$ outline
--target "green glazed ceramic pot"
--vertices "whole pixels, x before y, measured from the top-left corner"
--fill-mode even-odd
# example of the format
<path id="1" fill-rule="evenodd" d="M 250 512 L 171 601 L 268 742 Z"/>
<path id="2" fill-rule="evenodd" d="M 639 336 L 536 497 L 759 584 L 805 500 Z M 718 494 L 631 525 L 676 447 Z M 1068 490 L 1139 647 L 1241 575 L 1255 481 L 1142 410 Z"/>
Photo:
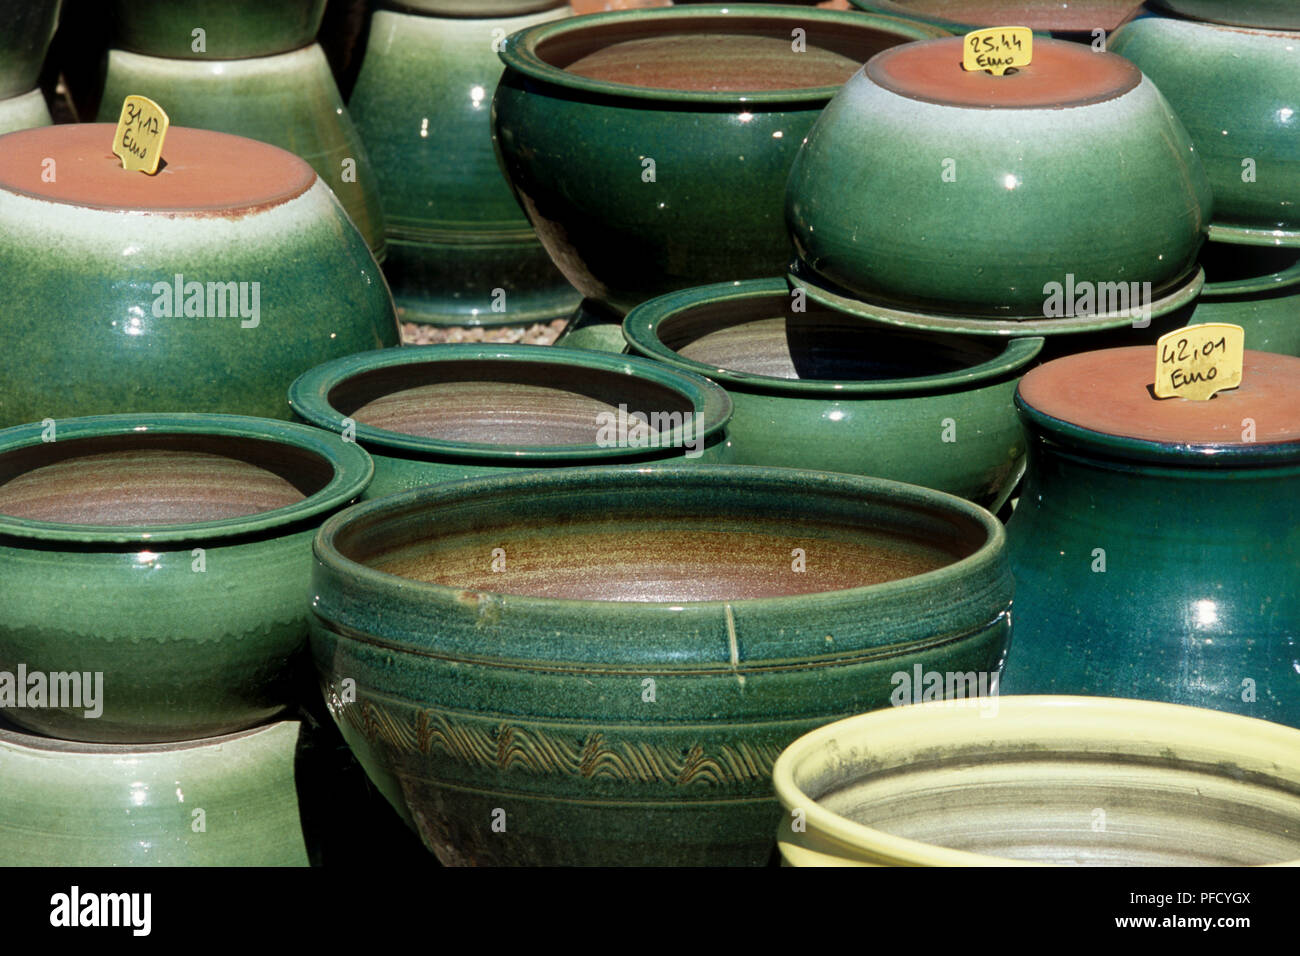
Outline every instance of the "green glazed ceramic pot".
<path id="1" fill-rule="evenodd" d="M 526 16 L 456 19 L 381 10 L 373 14 L 365 60 L 348 105 L 378 175 L 390 253 L 384 266 L 403 320 L 431 324 L 473 325 L 524 324 L 549 321 L 572 312 L 580 297 L 553 265 L 515 199 L 492 151 L 490 120 L 491 100 L 503 68 L 495 48 L 503 37 L 529 26 L 571 13 L 564 7 Z"/>
<path id="2" fill-rule="evenodd" d="M 40 126 L 49 126 L 52 121 L 45 99 L 40 89 L 34 89 L 27 93 L 0 100 L 0 134 Z"/>
<path id="3" fill-rule="evenodd" d="M 1077 38 L 1091 41 L 1094 29 L 1110 32 L 1134 16 L 1142 6 L 1141 0 L 1091 0 L 1064 2 L 1058 0 L 973 0 L 848 0 L 855 8 L 870 12 L 908 18 L 944 28 L 949 33 L 962 34 L 982 28 L 1014 25 L 1025 26 L 1039 33 L 1051 33 L 1062 38 Z"/>
<path id="4" fill-rule="evenodd" d="M 27 691 L 0 678 L 0 704 L 7 718 L 32 731 L 66 739 L 114 743 L 184 740 L 240 730 L 267 719 L 288 703 L 290 670 L 306 636 L 309 539 L 322 520 L 362 494 L 373 472 L 369 457 L 357 446 L 303 425 L 234 416 L 174 414 L 106 416 L 50 421 L 0 431 L 0 668 L 0 673 L 29 675 Z M 54 686 L 59 675 L 80 675 L 80 688 Z"/>
<path id="5" fill-rule="evenodd" d="M 237 59 L 281 54 L 307 46 L 315 41 L 325 10 L 326 0 L 214 0 L 115 0 L 113 8 L 116 21 L 118 46 L 134 52 L 159 57 L 191 59 Z M 196 29 L 202 29 L 201 40 L 193 34 Z"/>
<path id="6" fill-rule="evenodd" d="M 146 56 L 122 50 L 109 50 L 106 80 L 97 118 L 102 122 L 117 122 L 125 96 L 135 94 L 148 96 L 164 108 L 174 126 L 187 126 L 235 134 L 279 146 L 304 158 L 332 190 L 380 263 L 385 257 L 384 227 L 376 174 L 349 116 L 321 48 L 313 44 L 288 53 L 240 60 L 185 60 Z"/>
<path id="7" fill-rule="evenodd" d="M 1151 398 L 1156 349 L 1139 347 L 1068 356 L 1027 373 L 1016 400 L 1031 437 L 1029 469 L 1007 531 L 1017 583 L 1015 643 L 1009 655 L 1003 689 L 1010 693 L 1068 693 L 1167 700 L 1300 726 L 1300 674 L 1295 667 L 1300 605 L 1300 358 L 1247 350 L 1243 384 L 1203 402 Z"/>
<path id="8" fill-rule="evenodd" d="M 50 44 L 57 28 L 62 0 L 0 0 L 0 63 L 0 99 L 10 98 L 31 90 L 36 86 Z"/>
<path id="9" fill-rule="evenodd" d="M 634 352 L 711 378 L 727 388 L 735 408 L 729 430 L 735 463 L 856 473 L 919 484 L 966 497 L 996 512 L 1023 474 L 1026 444 L 1012 401 L 1017 380 L 1043 348 L 1041 338 L 999 340 L 917 334 L 870 327 L 856 319 L 815 306 L 797 312 L 785 280 L 769 279 L 702 287 L 660 297 L 634 309 L 623 322 L 627 340 Z"/>
<path id="10" fill-rule="evenodd" d="M 1300 356 L 1300 249 L 1283 247 L 1273 248 L 1210 242 L 1204 248 L 1201 260 L 1209 280 L 1203 289 L 1190 323 L 1224 322 L 1243 326 L 1246 348 Z"/>
<path id="11" fill-rule="evenodd" d="M 1008 638 L 1012 583 L 1002 557 L 1004 531 L 992 515 L 961 499 L 913 486 L 853 476 L 778 469 L 703 466 L 647 471 L 601 468 L 529 473 L 437 486 L 363 503 L 323 526 L 315 544 L 313 652 L 331 710 L 361 763 L 398 807 L 408 808 L 428 848 L 449 864 L 763 864 L 772 856 L 778 811 L 771 793 L 771 762 L 793 738 L 831 719 L 887 704 L 913 673 L 954 672 L 994 679 Z"/>
<path id="12" fill-rule="evenodd" d="M 378 497 L 415 487 L 486 475 L 599 464 L 644 468 L 682 462 L 728 462 L 733 454 L 725 430 L 733 408 L 725 390 L 705 378 L 640 358 L 532 346 L 464 344 L 419 346 L 359 354 L 331 362 L 303 374 L 290 389 L 290 405 L 302 420 L 360 443 L 374 457 L 376 474 L 365 496 Z M 631 416 L 643 415 L 647 427 L 638 427 Z"/>
<path id="13" fill-rule="evenodd" d="M 622 317 L 590 300 L 583 300 L 570 318 L 552 345 L 558 347 L 617 353 L 623 353 L 628 350 L 622 329 Z"/>
<path id="14" fill-rule="evenodd" d="M 880 49 L 938 34 L 936 28 L 857 13 L 753 4 L 633 10 L 571 18 L 530 28 L 508 39 L 500 53 L 507 66 L 493 104 L 493 136 L 504 168 L 527 215 L 557 266 L 583 295 L 620 314 L 656 295 L 700 284 L 781 274 L 792 252 L 781 212 L 781 198 L 794 156 L 816 117 L 845 79 Z"/>
<path id="15" fill-rule="evenodd" d="M 389 6 L 433 16 L 476 18 L 517 16 L 566 6 L 566 0 L 389 0 Z"/>
<path id="16" fill-rule="evenodd" d="M 1109 49 L 1133 61 L 1159 87 L 1186 126 L 1208 174 L 1214 193 L 1214 217 L 1209 230 L 1210 239 L 1266 245 L 1300 246 L 1300 209 L 1295 200 L 1300 191 L 1300 70 L 1295 69 L 1300 47 L 1300 32 L 1257 30 L 1166 18 L 1141 18 L 1116 33 Z"/>
<path id="17" fill-rule="evenodd" d="M 1273 29 L 1300 30 L 1300 9 L 1293 0 L 1211 0 L 1150 0 L 1153 6 L 1163 8 L 1180 16 L 1230 25 Z"/>
<path id="18" fill-rule="evenodd" d="M 78 743 L 0 730 L 0 857 L 8 866 L 307 866 L 308 860 L 294 780 L 294 760 L 301 724 L 289 720 L 245 732 L 178 743 L 113 745 Z"/>
<path id="19" fill-rule="evenodd" d="M 166 166 L 155 176 L 125 172 L 109 149 L 115 129 L 111 125 L 77 124 L 22 131 L 0 138 L 0 267 L 7 304 L 0 336 L 6 352 L 0 364 L 0 425 L 87 414 L 184 409 L 289 418 L 284 392 L 298 374 L 333 357 L 399 343 L 395 313 L 379 267 L 330 190 L 302 160 L 274 147 L 223 134 L 173 127 L 166 139 Z M 42 178 L 53 169 L 55 182 Z"/>
<path id="20" fill-rule="evenodd" d="M 1107 866 L 1205 866 L 1300 865 L 1300 732 L 1272 723 L 1195 708 L 1134 700 L 1057 696 L 1005 696 L 994 700 L 995 709 L 956 708 L 942 702 L 879 711 L 832 723 L 800 738 L 782 753 L 774 768 L 774 787 L 786 815 L 776 831 L 784 864 L 795 866 L 1019 866 L 1041 864 Z"/>
<path id="21" fill-rule="evenodd" d="M 1002 321 L 1008 325 L 1093 324 L 1115 314 L 1122 326 L 1139 300 L 1156 316 L 1194 297 L 1200 281 L 1196 263 L 1213 198 L 1184 128 L 1152 82 L 1121 57 L 1049 38 L 1035 42 L 1033 65 L 1003 78 L 961 69 L 962 40 L 955 37 L 886 50 L 842 88 L 814 125 L 792 168 L 787 193 L 787 218 L 803 269 L 795 272 L 816 299 L 819 282 L 884 311 Z M 1091 288 L 1090 299 L 1064 291 Z"/>

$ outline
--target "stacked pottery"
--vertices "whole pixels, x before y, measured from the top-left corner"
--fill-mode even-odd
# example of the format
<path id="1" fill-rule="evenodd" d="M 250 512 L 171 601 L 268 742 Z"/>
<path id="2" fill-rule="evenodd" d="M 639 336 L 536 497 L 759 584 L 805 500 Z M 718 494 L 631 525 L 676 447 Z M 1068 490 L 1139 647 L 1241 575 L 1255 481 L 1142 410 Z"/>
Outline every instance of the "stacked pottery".
<path id="1" fill-rule="evenodd" d="M 504 36 L 572 13 L 562 0 L 510 0 L 506 2 L 458 2 L 454 0 L 405 0 L 373 13 L 366 54 L 348 106 L 377 173 L 387 233 L 388 257 L 384 265 L 403 321 L 440 325 L 528 324 L 565 317 L 577 306 L 578 295 L 551 262 L 510 191 L 491 148 L 490 117 L 493 96 L 503 68 L 496 52 Z"/>
<path id="2" fill-rule="evenodd" d="M 57 27 L 62 0 L 3 0 L 0 4 L 0 23 L 5 24 L 0 36 L 0 134 L 36 126 L 48 125 L 51 121 L 44 97 L 37 84 L 46 54 Z"/>
<path id="3" fill-rule="evenodd" d="M 1138 14 L 1142 6 L 1141 0 L 1072 0 L 1066 3 L 1059 0 L 850 0 L 853 6 L 865 11 L 907 18 L 941 27 L 952 34 L 964 34 L 977 29 L 1018 25 L 1062 39 L 1093 43 Z"/>
<path id="4" fill-rule="evenodd" d="M 336 195 L 379 262 L 385 257 L 384 231 L 376 178 L 361 141 L 347 113 L 327 61 L 315 38 L 325 7 L 325 0 L 288 0 L 271 4 L 256 0 L 117 0 L 115 7 L 119 48 L 109 51 L 105 84 L 98 117 L 102 121 L 116 121 L 126 95 L 147 95 L 162 106 L 173 124 L 232 133 L 277 145 L 304 158 Z"/>

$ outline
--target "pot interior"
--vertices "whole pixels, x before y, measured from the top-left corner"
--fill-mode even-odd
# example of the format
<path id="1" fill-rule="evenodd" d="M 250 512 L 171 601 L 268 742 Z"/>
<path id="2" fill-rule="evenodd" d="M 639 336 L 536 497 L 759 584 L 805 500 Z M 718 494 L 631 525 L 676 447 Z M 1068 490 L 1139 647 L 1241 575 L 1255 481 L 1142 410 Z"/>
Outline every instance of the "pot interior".
<path id="1" fill-rule="evenodd" d="M 348 379 L 331 389 L 328 400 L 334 409 L 359 423 L 392 432 L 438 440 L 500 445 L 551 446 L 560 445 L 589 446 L 597 444 L 603 424 L 624 405 L 627 415 L 637 412 L 647 417 L 647 437 L 672 430 L 673 422 L 680 426 L 695 408 L 689 399 L 666 386 L 626 373 L 554 363 L 501 360 L 478 360 L 397 365 L 376 369 Z"/>
<path id="2" fill-rule="evenodd" d="M 1205 270 L 1207 285 L 1247 282 L 1264 279 L 1282 272 L 1300 267 L 1300 248 L 1256 246 L 1217 242 L 1207 242 L 1201 252 L 1200 264 Z"/>
<path id="3" fill-rule="evenodd" d="M 333 475 L 333 466 L 323 457 L 290 445 L 255 439 L 209 435 L 126 434 L 91 438 L 61 439 L 0 454 L 0 513 L 27 520 L 110 527 L 170 525 L 224 520 L 266 512 L 299 502 L 326 487 Z"/>

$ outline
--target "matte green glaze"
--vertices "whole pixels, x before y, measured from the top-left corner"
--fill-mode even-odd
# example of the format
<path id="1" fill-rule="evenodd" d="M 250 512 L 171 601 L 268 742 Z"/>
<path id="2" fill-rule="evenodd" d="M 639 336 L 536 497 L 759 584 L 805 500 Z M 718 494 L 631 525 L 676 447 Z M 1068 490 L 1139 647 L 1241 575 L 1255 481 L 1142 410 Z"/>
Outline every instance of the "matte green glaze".
<path id="1" fill-rule="evenodd" d="M 36 86 L 48 49 L 57 28 L 62 0 L 0 0 L 0 78 L 0 100 L 28 92 Z"/>
<path id="2" fill-rule="evenodd" d="M 789 286 L 780 278 L 700 287 L 657 298 L 634 309 L 624 320 L 624 335 L 635 353 L 713 378 L 727 389 L 735 409 L 729 428 L 734 463 L 855 473 L 918 484 L 966 497 L 996 512 L 1024 472 L 1025 439 L 1011 401 L 1018 380 L 1042 349 L 1042 339 L 1024 338 L 997 341 L 872 329 L 855 318 L 816 307 L 795 311 Z"/>
<path id="3" fill-rule="evenodd" d="M 327 0 L 130 0 L 115 0 L 113 7 L 118 45 L 133 52 L 160 57 L 192 59 L 236 59 L 280 54 L 312 44 L 320 27 Z M 203 50 L 194 50 L 197 40 L 192 33 L 197 27 L 203 30 Z"/>
<path id="4" fill-rule="evenodd" d="M 34 89 L 27 93 L 0 100 L 0 134 L 33 127 L 50 125 L 52 120 L 41 89 Z"/>
<path id="5" fill-rule="evenodd" d="M 296 502 L 241 517 L 177 524 L 147 520 L 148 508 L 161 506 L 127 481 L 118 484 L 117 506 L 137 524 L 76 524 L 0 515 L 0 672 L 102 672 L 101 715 L 86 717 L 86 706 L 6 708 L 5 717 L 28 729 L 61 738 L 115 743 L 183 740 L 239 730 L 270 718 L 288 703 L 290 669 L 306 637 L 306 579 L 310 538 L 322 519 L 360 496 L 370 479 L 373 465 L 361 448 L 300 424 L 231 416 L 174 414 L 101 416 L 0 430 L 0 474 L 5 484 L 64 455 L 83 456 L 143 446 L 190 450 L 196 446 L 223 457 L 218 461 L 247 460 L 247 439 L 259 443 L 259 454 L 306 496 Z M 184 500 L 187 487 L 204 487 L 191 478 L 189 486 L 177 483 L 175 499 Z M 79 468 L 93 468 L 94 461 L 84 456 Z M 113 436 L 103 441 L 77 446 L 99 436 Z"/>
<path id="6" fill-rule="evenodd" d="M 977 0 L 965 3 L 960 0 L 926 0 L 919 4 L 914 0 L 848 0 L 852 6 L 864 11 L 907 18 L 941 27 L 953 34 L 963 34 L 981 28 L 1014 25 L 1026 26 L 1040 33 L 1050 32 L 1059 37 L 1091 41 L 1093 29 L 1113 30 L 1137 13 L 1142 4 L 1139 0 L 1028 0 Z"/>
<path id="7" fill-rule="evenodd" d="M 164 108 L 174 126 L 189 126 L 231 133 L 277 145 L 304 158 L 332 190 L 380 263 L 385 255 L 384 227 L 376 174 L 343 103 L 320 45 L 313 44 L 289 53 L 238 60 L 183 60 L 146 56 L 122 50 L 109 50 L 105 87 L 98 114 L 100 122 L 117 122 L 125 96 L 135 94 L 148 96 Z"/>
<path id="8" fill-rule="evenodd" d="M 522 345 L 461 344 L 405 347 L 344 357 L 304 373 L 289 390 L 290 405 L 301 420 L 355 440 L 373 456 L 376 474 L 364 497 L 372 498 L 426 485 L 474 477 L 591 464 L 620 465 L 642 469 L 683 462 L 726 463 L 733 457 L 726 429 L 733 408 L 725 390 L 705 378 L 636 357 Z M 617 414 L 620 405 L 647 415 L 692 410 L 700 416 L 702 435 L 678 416 L 675 429 L 656 444 L 638 446 L 631 430 L 623 447 L 607 440 L 617 433 L 602 434 L 602 413 Z M 440 384 L 445 389 L 395 401 L 409 403 L 400 413 L 408 417 L 412 431 L 401 431 L 351 419 L 365 405 L 412 389 Z M 426 430 L 436 420 L 439 433 Z"/>
<path id="9" fill-rule="evenodd" d="M 1212 239 L 1268 245 L 1300 246 L 1300 208 L 1295 200 L 1300 191 L 1300 71 L 1295 68 L 1300 51 L 1300 32 L 1254 30 L 1152 16 L 1125 26 L 1112 38 L 1109 49 L 1133 61 L 1157 84 L 1187 128 L 1209 176 L 1214 195 L 1214 216 L 1209 232 Z"/>
<path id="10" fill-rule="evenodd" d="M 791 739 L 834 718 L 884 706 L 899 689 L 898 672 L 997 670 L 1008 638 L 1011 583 L 1003 557 L 1003 531 L 992 515 L 960 499 L 912 486 L 852 476 L 776 469 L 705 466 L 647 472 L 600 468 L 528 473 L 427 488 L 361 504 L 323 526 L 315 544 L 313 652 L 331 710 L 362 765 L 412 814 L 428 847 L 448 864 L 764 864 L 771 858 L 778 813 L 769 781 L 772 762 Z M 896 534 L 943 550 L 950 564 L 883 583 L 848 586 L 880 559 L 838 561 L 824 556 L 836 547 Z M 384 556 L 467 533 L 483 544 L 482 564 L 450 573 L 466 587 L 415 581 L 374 569 Z M 807 572 L 841 584 L 800 596 L 789 545 L 751 546 L 738 579 L 733 552 L 752 533 L 806 542 Z M 589 572 L 608 583 L 610 601 L 524 597 L 528 585 L 559 579 L 581 587 Z M 677 589 L 724 594 L 730 586 L 766 596 L 730 600 L 655 600 Z M 493 559 L 489 547 L 501 547 L 505 569 L 492 591 L 474 589 Z M 611 534 L 603 548 L 584 547 L 589 527 Z"/>
<path id="11" fill-rule="evenodd" d="M 606 309 L 591 300 L 583 299 L 553 344 L 557 347 L 621 353 L 627 352 L 627 344 L 622 331 L 622 317 Z"/>
<path id="12" fill-rule="evenodd" d="M 1300 356 L 1300 248 L 1277 248 L 1210 242 L 1204 248 L 1201 260 L 1209 279 L 1201 294 L 1189 324 L 1224 322 L 1240 325 L 1245 329 L 1245 348 Z"/>
<path id="13" fill-rule="evenodd" d="M 1150 0 L 1153 6 L 1162 8 L 1185 17 L 1241 26 L 1277 29 L 1300 30 L 1300 9 L 1293 0 L 1202 0 Z"/>
<path id="14" fill-rule="evenodd" d="M 566 71 L 550 62 L 573 62 L 580 54 L 631 38 L 677 34 L 722 33 L 785 38 L 802 28 L 808 49 L 853 50 L 860 62 L 887 46 L 939 34 L 934 27 L 854 13 L 755 4 L 634 10 L 574 18 L 533 27 L 508 39 L 500 54 L 507 67 L 493 104 L 493 134 L 504 168 L 550 256 L 581 294 L 621 313 L 658 294 L 707 283 L 780 274 L 792 254 L 781 212 L 781 198 L 795 152 L 836 87 L 740 92 L 663 89 L 598 80 Z"/>
<path id="15" fill-rule="evenodd" d="M 8 866 L 306 866 L 308 862 L 294 781 L 294 757 L 301 726 L 297 721 L 285 721 L 242 733 L 172 744 L 101 745 L 54 740 L 0 729 L 0 859 Z"/>
<path id="16" fill-rule="evenodd" d="M 365 58 L 348 105 L 378 177 L 389 246 L 385 269 L 404 321 L 460 325 L 524 324 L 561 318 L 575 307 L 579 296 L 552 264 L 515 199 L 492 151 L 490 119 L 491 100 L 503 68 L 495 47 L 507 34 L 570 14 L 568 7 L 525 16 L 457 19 L 380 10 L 373 15 Z"/>

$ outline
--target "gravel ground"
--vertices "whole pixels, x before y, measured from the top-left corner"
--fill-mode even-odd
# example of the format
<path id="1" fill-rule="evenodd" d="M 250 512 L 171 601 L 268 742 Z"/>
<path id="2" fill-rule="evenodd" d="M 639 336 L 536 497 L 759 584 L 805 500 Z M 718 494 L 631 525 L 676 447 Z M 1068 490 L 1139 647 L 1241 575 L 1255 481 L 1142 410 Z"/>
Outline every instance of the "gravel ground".
<path id="1" fill-rule="evenodd" d="M 517 343 L 539 345 L 552 345 L 567 323 L 567 319 L 558 319 L 548 323 L 525 326 L 475 327 L 438 327 L 402 322 L 402 337 L 405 344 L 428 344 L 482 342 Z"/>

